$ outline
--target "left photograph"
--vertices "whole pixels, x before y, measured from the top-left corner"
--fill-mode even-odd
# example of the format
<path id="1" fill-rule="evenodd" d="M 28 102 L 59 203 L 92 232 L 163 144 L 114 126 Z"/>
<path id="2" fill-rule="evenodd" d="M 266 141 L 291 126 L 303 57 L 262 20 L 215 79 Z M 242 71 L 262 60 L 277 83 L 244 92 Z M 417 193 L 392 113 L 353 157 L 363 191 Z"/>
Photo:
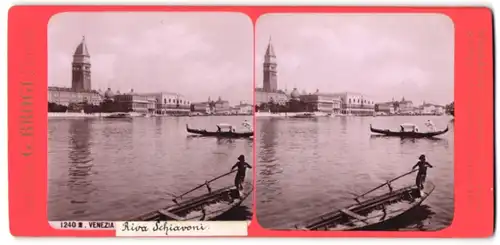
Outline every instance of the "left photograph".
<path id="1" fill-rule="evenodd" d="M 253 165 L 253 28 L 251 20 L 245 15 L 236 13 L 186 12 L 132 12 L 122 13 L 104 12 L 86 13 L 68 12 L 53 16 L 48 23 L 48 182 L 47 215 L 49 221 L 157 221 L 166 220 L 189 221 L 248 220 L 252 219 Z"/>

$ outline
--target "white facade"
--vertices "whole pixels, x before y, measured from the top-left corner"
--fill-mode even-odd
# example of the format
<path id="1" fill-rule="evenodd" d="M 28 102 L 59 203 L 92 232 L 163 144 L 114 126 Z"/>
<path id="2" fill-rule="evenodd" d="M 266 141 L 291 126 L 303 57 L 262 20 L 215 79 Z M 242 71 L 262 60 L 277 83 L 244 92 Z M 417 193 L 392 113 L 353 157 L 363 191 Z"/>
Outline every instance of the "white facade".
<path id="1" fill-rule="evenodd" d="M 444 114 L 445 112 L 445 108 L 442 106 L 436 106 L 435 110 L 436 112 L 436 114 Z"/>
<path id="2" fill-rule="evenodd" d="M 372 99 L 365 95 L 358 93 L 345 92 L 343 93 L 335 93 L 334 95 L 339 97 L 342 103 L 342 107 L 341 112 L 342 114 L 353 115 L 373 115 L 375 111 L 375 103 Z"/>
<path id="3" fill-rule="evenodd" d="M 103 98 L 97 91 L 77 91 L 69 88 L 55 87 L 48 87 L 48 102 L 55 103 L 61 105 L 67 106 L 73 103 L 81 103 L 86 102 L 93 105 L 98 105 L 102 102 Z"/>
<path id="4" fill-rule="evenodd" d="M 253 106 L 249 104 L 241 104 L 238 106 L 239 112 L 237 113 L 242 114 L 252 114 L 253 112 Z"/>
<path id="5" fill-rule="evenodd" d="M 184 96 L 178 93 L 160 92 L 156 93 L 146 93 L 140 94 L 150 97 L 155 97 L 156 101 L 156 114 L 162 114 L 182 112 L 182 113 L 186 112 L 190 112 L 191 106 L 191 101 Z"/>
<path id="6" fill-rule="evenodd" d="M 434 105 L 424 105 L 421 112 L 423 114 L 433 114 L 435 110 L 436 109 Z"/>
<path id="7" fill-rule="evenodd" d="M 255 93 L 256 99 L 256 105 L 259 105 L 263 103 L 268 103 L 272 101 L 277 104 L 282 104 L 282 105 L 286 104 L 289 99 L 288 95 L 286 93 L 278 91 L 279 92 L 265 92 L 262 90 L 256 89 Z"/>
<path id="8" fill-rule="evenodd" d="M 430 104 L 423 104 L 425 105 L 421 106 L 421 113 L 424 114 L 428 114 L 437 115 L 444 114 L 445 110 L 443 106 L 436 105 Z"/>
<path id="9" fill-rule="evenodd" d="M 413 101 L 408 101 L 403 98 L 399 103 L 398 112 L 402 114 L 410 114 L 414 112 L 414 106 L 412 102 Z"/>

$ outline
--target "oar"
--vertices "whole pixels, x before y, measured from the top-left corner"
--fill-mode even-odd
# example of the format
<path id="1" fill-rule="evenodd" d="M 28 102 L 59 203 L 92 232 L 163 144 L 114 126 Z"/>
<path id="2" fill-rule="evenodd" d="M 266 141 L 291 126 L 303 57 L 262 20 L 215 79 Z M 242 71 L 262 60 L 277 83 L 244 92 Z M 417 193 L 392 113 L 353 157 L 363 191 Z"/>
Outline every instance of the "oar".
<path id="1" fill-rule="evenodd" d="M 173 200 L 175 203 L 177 198 L 181 198 L 185 195 L 190 193 L 202 187 L 207 185 L 209 183 L 221 178 L 230 174 L 237 171 L 238 170 L 231 170 L 230 172 L 223 174 L 214 178 L 210 180 L 205 182 L 205 183 L 198 186 L 180 195 L 179 195 L 175 198 Z"/>
<path id="2" fill-rule="evenodd" d="M 385 183 L 378 186 L 374 188 L 363 194 L 356 196 L 355 200 L 357 200 L 357 198 L 365 196 L 365 195 L 374 191 L 384 186 L 389 184 L 394 181 L 412 173 L 416 171 L 418 171 L 418 169 L 414 169 L 414 170 L 408 172 L 390 180 Z"/>
<path id="3" fill-rule="evenodd" d="M 175 198 L 179 197 L 178 196 L 174 194 L 168 192 L 164 192 L 164 194 L 166 194 Z"/>

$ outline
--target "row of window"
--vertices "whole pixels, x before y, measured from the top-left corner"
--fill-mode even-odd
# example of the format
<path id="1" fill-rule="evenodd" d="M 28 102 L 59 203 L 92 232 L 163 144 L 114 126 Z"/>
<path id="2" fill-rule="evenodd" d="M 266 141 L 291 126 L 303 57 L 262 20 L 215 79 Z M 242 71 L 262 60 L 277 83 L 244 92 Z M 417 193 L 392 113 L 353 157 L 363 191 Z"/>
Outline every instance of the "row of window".
<path id="1" fill-rule="evenodd" d="M 375 102 L 364 99 L 353 99 L 349 98 L 348 102 L 349 104 L 356 103 L 372 104 L 375 104 L 373 103 Z"/>
<path id="2" fill-rule="evenodd" d="M 188 105 L 190 104 L 190 102 L 186 100 L 179 99 L 175 99 L 169 98 L 168 101 L 165 97 L 164 100 L 164 104 L 171 103 L 181 104 Z"/>

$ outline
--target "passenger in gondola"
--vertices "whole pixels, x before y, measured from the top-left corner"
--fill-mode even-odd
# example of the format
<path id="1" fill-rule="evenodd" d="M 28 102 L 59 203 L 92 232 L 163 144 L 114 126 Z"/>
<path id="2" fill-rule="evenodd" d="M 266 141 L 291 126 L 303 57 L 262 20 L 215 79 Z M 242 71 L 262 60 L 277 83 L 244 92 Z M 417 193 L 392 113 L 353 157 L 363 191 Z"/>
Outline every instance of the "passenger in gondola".
<path id="1" fill-rule="evenodd" d="M 418 171 L 416 179 L 416 185 L 421 189 L 423 189 L 423 183 L 425 182 L 427 170 L 428 167 L 433 168 L 433 166 L 426 161 L 426 159 L 425 155 L 422 154 L 419 158 L 419 161 L 414 165 L 412 169 L 414 169 L 418 167 Z"/>
<path id="2" fill-rule="evenodd" d="M 242 184 L 245 178 L 247 168 L 252 168 L 249 164 L 245 162 L 245 158 L 244 155 L 240 155 L 238 158 L 239 161 L 230 169 L 233 170 L 236 168 L 237 168 L 237 173 L 234 181 L 235 185 L 238 190 L 242 190 L 243 188 Z"/>

